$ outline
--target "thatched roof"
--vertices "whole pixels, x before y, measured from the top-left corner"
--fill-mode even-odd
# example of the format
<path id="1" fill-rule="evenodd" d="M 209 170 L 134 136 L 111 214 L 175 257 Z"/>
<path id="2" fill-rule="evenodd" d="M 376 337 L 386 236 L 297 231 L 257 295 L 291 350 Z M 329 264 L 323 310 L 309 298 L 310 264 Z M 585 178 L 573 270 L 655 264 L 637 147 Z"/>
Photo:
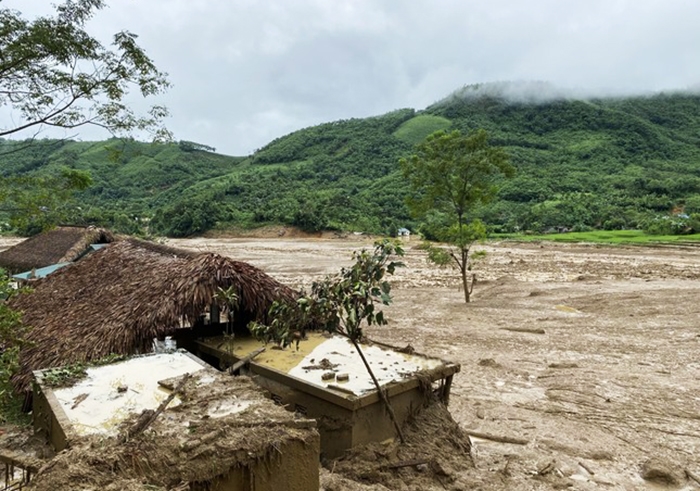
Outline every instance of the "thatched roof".
<path id="1" fill-rule="evenodd" d="M 86 252 L 92 243 L 111 243 L 114 239 L 112 233 L 104 229 L 93 227 L 62 226 L 29 238 L 4 251 L 0 252 L 0 266 L 13 274 L 28 271 L 34 268 L 40 268 L 54 264 L 74 261 Z"/>
<path id="2" fill-rule="evenodd" d="M 272 302 L 278 299 L 296 299 L 296 292 L 275 280 L 254 266 L 215 254 L 189 252 L 133 239 L 115 242 L 76 263 L 72 264 L 33 284 L 33 291 L 13 297 L 10 307 L 23 312 L 23 322 L 32 328 L 28 337 L 31 345 L 20 354 L 20 372 L 13 380 L 18 390 L 27 390 L 31 379 L 31 371 L 81 362 L 101 359 L 110 354 L 131 354 L 149 352 L 153 338 L 168 336 L 181 326 L 181 319 L 192 323 L 212 304 L 219 287 L 225 289 L 235 285 L 239 299 L 237 316 L 263 320 Z"/>

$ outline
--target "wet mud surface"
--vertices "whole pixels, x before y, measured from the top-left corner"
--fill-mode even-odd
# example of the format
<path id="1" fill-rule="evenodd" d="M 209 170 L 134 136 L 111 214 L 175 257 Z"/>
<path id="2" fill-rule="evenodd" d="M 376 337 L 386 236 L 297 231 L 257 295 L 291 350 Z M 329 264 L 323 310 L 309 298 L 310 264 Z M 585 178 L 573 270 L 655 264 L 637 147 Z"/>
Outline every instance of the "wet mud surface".
<path id="1" fill-rule="evenodd" d="M 432 267 L 414 242 L 407 242 L 405 264 L 392 279 L 394 303 L 385 309 L 390 325 L 368 330 L 371 338 L 399 346 L 410 344 L 418 351 L 462 364 L 453 384 L 450 411 L 461 428 L 469 431 L 524 440 L 525 444 L 511 444 L 473 437 L 475 467 L 457 468 L 450 489 L 700 489 L 686 473 L 700 474 L 700 249 L 497 243 L 479 247 L 488 253 L 475 269 L 479 279 L 470 304 L 465 304 L 455 270 Z M 350 263 L 352 251 L 372 245 L 369 239 L 247 239 L 171 239 L 169 245 L 224 254 L 256 265 L 292 287 L 304 287 Z M 641 477 L 650 458 L 661 462 L 661 477 L 650 481 Z M 685 478 L 671 485 L 664 481 L 667 473 Z M 406 489 L 420 489 L 407 480 Z M 513 331 L 525 328 L 534 332 Z"/>

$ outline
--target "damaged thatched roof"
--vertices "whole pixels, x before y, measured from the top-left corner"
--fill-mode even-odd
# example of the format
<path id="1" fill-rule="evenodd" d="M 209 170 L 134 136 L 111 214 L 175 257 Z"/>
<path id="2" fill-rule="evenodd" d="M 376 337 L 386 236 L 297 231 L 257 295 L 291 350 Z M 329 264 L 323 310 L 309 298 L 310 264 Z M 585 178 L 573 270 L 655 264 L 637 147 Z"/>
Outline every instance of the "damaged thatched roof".
<path id="1" fill-rule="evenodd" d="M 0 267 L 14 274 L 63 262 L 70 262 L 76 260 L 87 251 L 92 243 L 110 243 L 114 241 L 112 233 L 104 229 L 93 227 L 62 226 L 48 231 L 27 239 L 4 251 L 0 252 Z"/>
<path id="2" fill-rule="evenodd" d="M 30 344 L 20 355 L 21 370 L 13 380 L 18 390 L 27 390 L 34 370 L 99 359 L 111 354 L 131 354 L 149 351 L 154 337 L 161 338 L 174 332 L 181 324 L 182 319 L 191 323 L 213 303 L 218 289 L 234 286 L 239 298 L 237 316 L 263 320 L 273 300 L 296 298 L 296 292 L 275 280 L 256 267 L 211 253 L 194 253 L 132 239 L 118 241 L 78 262 L 68 266 L 35 283 L 31 292 L 18 295 L 11 300 L 11 308 L 23 311 L 23 322 L 32 328 L 28 337 Z"/>

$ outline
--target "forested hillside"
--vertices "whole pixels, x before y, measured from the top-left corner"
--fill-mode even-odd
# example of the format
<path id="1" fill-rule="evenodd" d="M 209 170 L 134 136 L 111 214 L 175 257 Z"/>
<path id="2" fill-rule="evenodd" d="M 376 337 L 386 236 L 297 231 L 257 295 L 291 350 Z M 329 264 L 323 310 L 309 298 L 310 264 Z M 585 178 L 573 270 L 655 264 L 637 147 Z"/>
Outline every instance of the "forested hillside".
<path id="1" fill-rule="evenodd" d="M 377 117 L 339 121 L 300 130 L 275 140 L 248 157 L 228 157 L 210 152 L 208 147 L 190 142 L 152 144 L 115 140 L 88 142 L 38 140 L 29 145 L 8 141 L 0 143 L 1 176 L 33 175 L 59 172 L 61 166 L 90 171 L 94 182 L 66 211 L 64 221 L 102 224 L 131 234 L 138 231 L 178 236 L 196 234 L 217 227 L 237 226 L 250 227 L 271 223 L 294 225 L 310 231 L 325 229 L 359 230 L 388 233 L 401 226 L 420 228 L 409 216 L 403 201 L 407 189 L 398 171 L 398 159 L 410 154 L 413 146 L 435 130 L 456 129 L 467 132 L 483 127 L 491 136 L 491 143 L 505 148 L 518 172 L 515 178 L 503 183 L 497 200 L 475 212 L 497 231 L 538 230 L 553 228 L 637 228 L 674 222 L 671 216 L 700 213 L 700 95 L 678 93 L 620 99 L 587 99 L 514 100 L 495 90 L 485 93 L 472 85 L 421 111 L 402 109 Z"/>

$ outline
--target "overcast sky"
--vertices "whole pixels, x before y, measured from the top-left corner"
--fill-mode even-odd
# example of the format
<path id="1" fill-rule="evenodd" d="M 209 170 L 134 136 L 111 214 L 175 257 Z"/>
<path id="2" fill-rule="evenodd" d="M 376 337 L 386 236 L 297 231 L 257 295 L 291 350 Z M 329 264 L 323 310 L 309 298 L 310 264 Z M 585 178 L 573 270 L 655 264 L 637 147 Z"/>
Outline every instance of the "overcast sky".
<path id="1" fill-rule="evenodd" d="M 632 94 L 700 87 L 700 0 L 216 0 L 107 0 L 109 6 L 88 23 L 89 32 L 104 39 L 122 28 L 133 32 L 161 70 L 168 72 L 173 88 L 156 102 L 168 105 L 172 115 L 167 124 L 177 137 L 214 146 L 220 153 L 248 155 L 275 138 L 304 127 L 333 120 L 376 115 L 404 107 L 422 109 L 464 85 L 496 81 L 546 81 L 559 87 L 586 92 Z M 0 7 L 15 8 L 30 16 L 51 12 L 49 0 L 0 0 Z M 82 129 L 80 139 L 103 139 L 110 135 Z"/>

